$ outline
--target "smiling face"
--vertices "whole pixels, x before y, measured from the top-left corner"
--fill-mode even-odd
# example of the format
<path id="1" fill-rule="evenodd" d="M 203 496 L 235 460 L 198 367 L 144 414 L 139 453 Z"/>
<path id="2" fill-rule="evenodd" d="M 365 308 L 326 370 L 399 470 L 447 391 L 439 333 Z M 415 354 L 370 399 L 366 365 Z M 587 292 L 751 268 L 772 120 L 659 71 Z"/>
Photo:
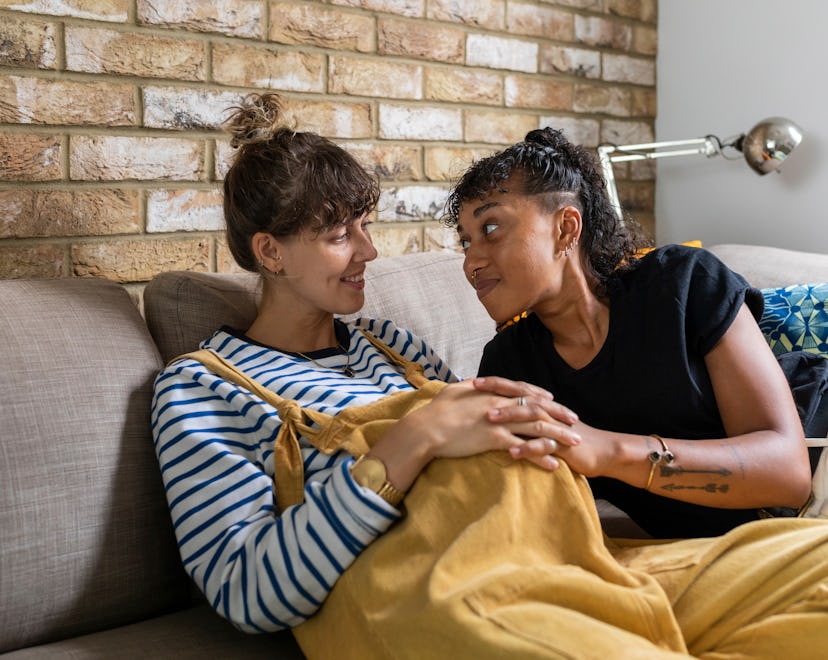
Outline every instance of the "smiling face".
<path id="1" fill-rule="evenodd" d="M 308 315 L 346 315 L 358 311 L 364 304 L 364 280 L 365 264 L 378 256 L 367 227 L 371 224 L 365 216 L 322 232 L 306 230 L 295 236 L 273 241 L 280 258 L 269 261 L 280 270 L 277 283 L 281 305 L 289 306 L 291 313 L 299 316 Z"/>
<path id="2" fill-rule="evenodd" d="M 458 235 L 465 254 L 464 269 L 466 276 L 475 287 L 479 299 L 494 320 L 500 323 L 558 294 L 561 288 L 563 260 L 559 257 L 570 241 L 561 221 L 571 205 L 552 212 L 543 205 L 544 199 L 541 195 L 527 195 L 516 191 L 520 188 L 508 180 L 503 187 L 511 192 L 492 191 L 482 199 L 469 199 L 464 201 L 458 217 Z"/>

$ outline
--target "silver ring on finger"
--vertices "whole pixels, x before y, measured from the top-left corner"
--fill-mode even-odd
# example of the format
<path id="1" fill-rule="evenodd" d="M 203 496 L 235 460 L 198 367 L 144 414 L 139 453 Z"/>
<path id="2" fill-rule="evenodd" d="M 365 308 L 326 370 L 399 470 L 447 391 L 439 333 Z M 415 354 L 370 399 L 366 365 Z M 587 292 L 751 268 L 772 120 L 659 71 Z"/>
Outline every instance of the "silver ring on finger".
<path id="1" fill-rule="evenodd" d="M 554 454 L 558 447 L 558 443 L 553 439 L 546 438 L 546 442 L 547 448 L 549 454 Z"/>
<path id="2" fill-rule="evenodd" d="M 519 396 L 518 398 L 517 405 L 520 406 L 525 406 L 526 404 L 526 400 L 524 396 Z"/>

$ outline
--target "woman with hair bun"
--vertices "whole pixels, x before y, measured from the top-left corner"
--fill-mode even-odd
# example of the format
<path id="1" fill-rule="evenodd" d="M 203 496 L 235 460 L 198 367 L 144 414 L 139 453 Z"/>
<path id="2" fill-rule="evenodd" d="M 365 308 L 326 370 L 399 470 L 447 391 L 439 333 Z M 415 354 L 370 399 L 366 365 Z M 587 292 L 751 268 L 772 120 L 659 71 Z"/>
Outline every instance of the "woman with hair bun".
<path id="1" fill-rule="evenodd" d="M 365 265 L 377 256 L 369 231 L 369 215 L 378 201 L 378 184 L 347 152 L 322 136 L 285 127 L 277 95 L 248 95 L 228 120 L 236 155 L 224 181 L 224 208 L 228 245 L 240 267 L 262 275 L 262 294 L 257 316 L 248 329 L 222 328 L 202 343 L 202 351 L 172 362 L 156 378 L 152 417 L 155 446 L 184 567 L 216 611 L 246 632 L 265 632 L 298 626 L 316 614 L 343 573 L 402 516 L 405 493 L 434 458 L 471 456 L 524 444 L 527 438 L 546 437 L 565 445 L 577 440 L 570 427 L 576 418 L 538 387 L 505 381 L 485 393 L 458 379 L 423 340 L 385 320 L 363 319 L 345 323 L 336 317 L 355 313 L 363 306 Z M 352 412 L 376 405 L 389 407 L 423 390 L 430 395 L 404 416 L 385 412 L 386 423 L 367 441 Z M 323 447 L 318 437 L 319 425 L 344 418 L 355 424 Z M 520 407 L 507 424 L 498 421 L 498 409 Z M 546 459 L 527 459 L 544 467 Z"/>

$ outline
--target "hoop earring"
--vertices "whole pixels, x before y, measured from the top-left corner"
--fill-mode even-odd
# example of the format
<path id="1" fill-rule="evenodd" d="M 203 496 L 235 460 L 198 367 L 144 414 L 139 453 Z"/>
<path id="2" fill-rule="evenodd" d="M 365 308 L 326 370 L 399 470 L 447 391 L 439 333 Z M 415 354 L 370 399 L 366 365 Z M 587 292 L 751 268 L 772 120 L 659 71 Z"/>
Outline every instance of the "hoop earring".
<path id="1" fill-rule="evenodd" d="M 259 259 L 258 264 L 259 268 L 263 271 L 271 274 L 278 275 L 280 271 L 272 271 L 267 268 L 264 263 L 263 259 Z M 281 255 L 276 255 L 275 260 L 279 261 L 283 260 Z"/>

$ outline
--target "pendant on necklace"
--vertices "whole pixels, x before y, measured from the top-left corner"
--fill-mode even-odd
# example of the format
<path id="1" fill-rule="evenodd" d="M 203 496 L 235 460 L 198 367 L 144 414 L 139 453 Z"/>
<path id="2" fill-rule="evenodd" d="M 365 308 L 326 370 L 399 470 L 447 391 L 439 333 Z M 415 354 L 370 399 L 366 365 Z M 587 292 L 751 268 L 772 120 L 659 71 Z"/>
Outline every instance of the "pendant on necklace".
<path id="1" fill-rule="evenodd" d="M 353 378 L 355 376 L 355 372 L 352 370 L 350 366 L 347 365 L 343 368 L 343 372 L 345 376 L 349 378 Z"/>

